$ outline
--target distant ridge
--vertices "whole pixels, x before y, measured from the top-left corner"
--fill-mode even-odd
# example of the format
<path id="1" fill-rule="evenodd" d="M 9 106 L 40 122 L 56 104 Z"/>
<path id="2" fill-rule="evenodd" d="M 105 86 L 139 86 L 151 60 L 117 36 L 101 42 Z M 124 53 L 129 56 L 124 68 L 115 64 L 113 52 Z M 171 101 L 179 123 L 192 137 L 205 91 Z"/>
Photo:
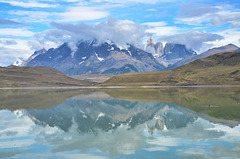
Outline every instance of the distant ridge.
<path id="1" fill-rule="evenodd" d="M 180 67 L 173 70 L 165 71 L 148 72 L 140 73 L 133 73 L 114 76 L 101 85 L 145 85 L 167 86 L 192 85 L 240 85 L 240 52 L 227 52 L 225 53 L 221 53 L 213 55 L 206 58 L 196 60 L 190 63 Z"/>
<path id="2" fill-rule="evenodd" d="M 186 64 L 191 62 L 195 60 L 204 58 L 217 53 L 228 52 L 240 51 L 240 48 L 233 44 L 228 44 L 228 45 L 220 47 L 218 47 L 210 49 L 209 50 L 198 55 L 195 55 L 189 56 L 179 61 L 171 66 L 170 66 L 164 70 L 171 70 Z"/>

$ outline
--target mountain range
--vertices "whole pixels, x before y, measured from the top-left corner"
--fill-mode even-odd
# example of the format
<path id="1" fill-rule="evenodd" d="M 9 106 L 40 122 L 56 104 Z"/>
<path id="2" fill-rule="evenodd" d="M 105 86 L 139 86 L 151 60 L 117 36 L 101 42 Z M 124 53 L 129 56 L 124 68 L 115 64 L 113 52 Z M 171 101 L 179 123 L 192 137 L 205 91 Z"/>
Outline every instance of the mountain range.
<path id="1" fill-rule="evenodd" d="M 180 44 L 166 43 L 165 44 L 160 42 L 154 43 L 153 39 L 154 38 L 150 37 L 144 49 L 141 49 L 129 44 L 124 47 L 118 46 L 111 41 L 107 41 L 101 44 L 97 44 L 97 41 L 94 40 L 90 41 L 80 41 L 76 46 L 75 52 L 66 42 L 57 48 L 53 48 L 46 50 L 44 49 L 37 51 L 21 64 L 20 66 L 26 66 L 31 67 L 42 66 L 51 67 L 56 69 L 66 74 L 71 76 L 75 75 L 90 74 L 111 74 L 115 75 L 120 74 L 136 72 L 146 72 L 166 70 L 170 70 L 178 67 L 188 63 L 197 59 L 200 59 L 216 53 L 224 52 L 229 51 L 234 51 L 240 48 L 232 44 L 231 44 L 217 48 L 214 48 L 207 51 L 198 55 L 191 49 L 187 49 L 185 45 Z M 20 61 L 15 64 L 19 65 Z"/>
<path id="2" fill-rule="evenodd" d="M 68 75 L 91 74 L 120 74 L 132 72 L 141 72 L 156 71 L 161 70 L 165 67 L 161 64 L 153 57 L 151 53 L 147 53 L 141 49 L 137 48 L 132 45 L 128 45 L 128 48 L 123 48 L 114 44 L 111 42 L 106 42 L 97 46 L 96 41 L 83 41 L 78 43 L 76 52 L 73 52 L 66 42 L 59 47 L 55 49 L 50 49 L 46 51 L 45 49 L 35 52 L 30 58 L 23 62 L 22 66 L 28 66 L 32 67 L 39 66 L 45 66 L 54 68 Z"/>
<path id="3" fill-rule="evenodd" d="M 193 50 L 189 50 L 183 45 L 179 44 L 167 43 L 163 47 L 163 43 L 157 42 L 159 43 L 154 44 L 152 37 L 150 37 L 147 44 L 145 49 L 141 49 L 129 44 L 128 43 L 127 47 L 118 46 L 110 41 L 106 41 L 106 42 L 102 44 L 97 44 L 96 40 L 90 41 L 80 41 L 77 45 L 76 51 L 72 51 L 67 42 L 55 49 L 52 48 L 48 50 L 43 49 L 35 52 L 27 60 L 23 62 L 21 66 L 31 66 L 29 67 L 42 66 L 51 67 L 63 72 L 68 75 L 93 74 L 121 74 L 135 72 L 142 72 L 159 71 L 164 69 L 168 66 L 180 60 L 190 56 L 197 55 Z"/>

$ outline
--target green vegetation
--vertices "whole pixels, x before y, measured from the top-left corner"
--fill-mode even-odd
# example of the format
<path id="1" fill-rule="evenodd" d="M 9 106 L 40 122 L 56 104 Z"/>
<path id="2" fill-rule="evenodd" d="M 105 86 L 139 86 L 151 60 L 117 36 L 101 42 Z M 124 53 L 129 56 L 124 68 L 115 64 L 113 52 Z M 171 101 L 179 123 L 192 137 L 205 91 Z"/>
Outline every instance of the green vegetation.
<path id="1" fill-rule="evenodd" d="M 213 55 L 206 58 L 197 60 L 173 70 L 168 71 L 146 72 L 131 73 L 119 75 L 113 77 L 101 84 L 103 86 L 137 86 L 141 85 L 156 86 L 167 86 L 165 85 L 171 86 L 176 85 L 174 86 L 195 85 L 240 85 L 240 52 L 229 52 L 223 53 Z"/>
<path id="2" fill-rule="evenodd" d="M 86 81 L 82 81 L 71 78 L 70 77 L 55 69 L 47 67 L 21 67 L 11 66 L 9 67 L 0 67 L 0 88 L 7 87 L 33 87 L 44 86 L 48 87 L 61 86 L 78 86 L 89 85 L 93 83 Z"/>

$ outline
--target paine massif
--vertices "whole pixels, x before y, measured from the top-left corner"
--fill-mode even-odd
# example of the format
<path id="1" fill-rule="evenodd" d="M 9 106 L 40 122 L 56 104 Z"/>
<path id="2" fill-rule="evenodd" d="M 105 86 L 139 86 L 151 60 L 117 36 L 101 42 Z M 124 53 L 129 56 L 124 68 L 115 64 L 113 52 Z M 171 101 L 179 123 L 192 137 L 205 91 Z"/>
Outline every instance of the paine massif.
<path id="1" fill-rule="evenodd" d="M 165 47 L 161 42 L 154 44 L 152 38 L 150 38 L 145 48 L 141 49 L 129 44 L 124 47 L 118 46 L 110 41 L 100 44 L 96 44 L 96 40 L 90 41 L 82 41 L 77 44 L 77 50 L 73 52 L 67 43 L 63 44 L 57 48 L 52 48 L 48 50 L 43 49 L 35 52 L 32 56 L 22 63 L 22 66 L 28 66 L 32 67 L 39 66 L 45 66 L 54 68 L 68 75 L 91 74 L 114 74 L 114 75 L 126 73 L 137 72 L 141 72 L 158 71 L 166 69 L 169 66 L 180 60 L 184 59 L 187 57 L 196 55 L 196 53 L 190 49 L 187 49 L 184 45 L 178 44 L 166 43 Z"/>

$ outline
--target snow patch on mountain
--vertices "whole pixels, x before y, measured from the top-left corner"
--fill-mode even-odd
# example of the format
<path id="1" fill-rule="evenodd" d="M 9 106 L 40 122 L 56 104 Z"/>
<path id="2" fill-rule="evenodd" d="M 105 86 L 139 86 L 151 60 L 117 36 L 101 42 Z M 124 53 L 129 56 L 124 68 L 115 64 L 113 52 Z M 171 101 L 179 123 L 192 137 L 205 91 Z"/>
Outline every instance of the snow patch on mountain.
<path id="1" fill-rule="evenodd" d="M 78 65 L 80 65 L 86 61 L 82 61 L 78 63 L 80 64 Z"/>
<path id="2" fill-rule="evenodd" d="M 11 65 L 17 66 L 21 66 L 23 64 L 24 60 L 23 58 L 17 58 L 17 60 Z"/>
<path id="3" fill-rule="evenodd" d="M 97 53 L 95 51 L 95 54 L 97 58 L 99 61 L 103 61 L 105 59 L 100 57 L 99 57 Z"/>

